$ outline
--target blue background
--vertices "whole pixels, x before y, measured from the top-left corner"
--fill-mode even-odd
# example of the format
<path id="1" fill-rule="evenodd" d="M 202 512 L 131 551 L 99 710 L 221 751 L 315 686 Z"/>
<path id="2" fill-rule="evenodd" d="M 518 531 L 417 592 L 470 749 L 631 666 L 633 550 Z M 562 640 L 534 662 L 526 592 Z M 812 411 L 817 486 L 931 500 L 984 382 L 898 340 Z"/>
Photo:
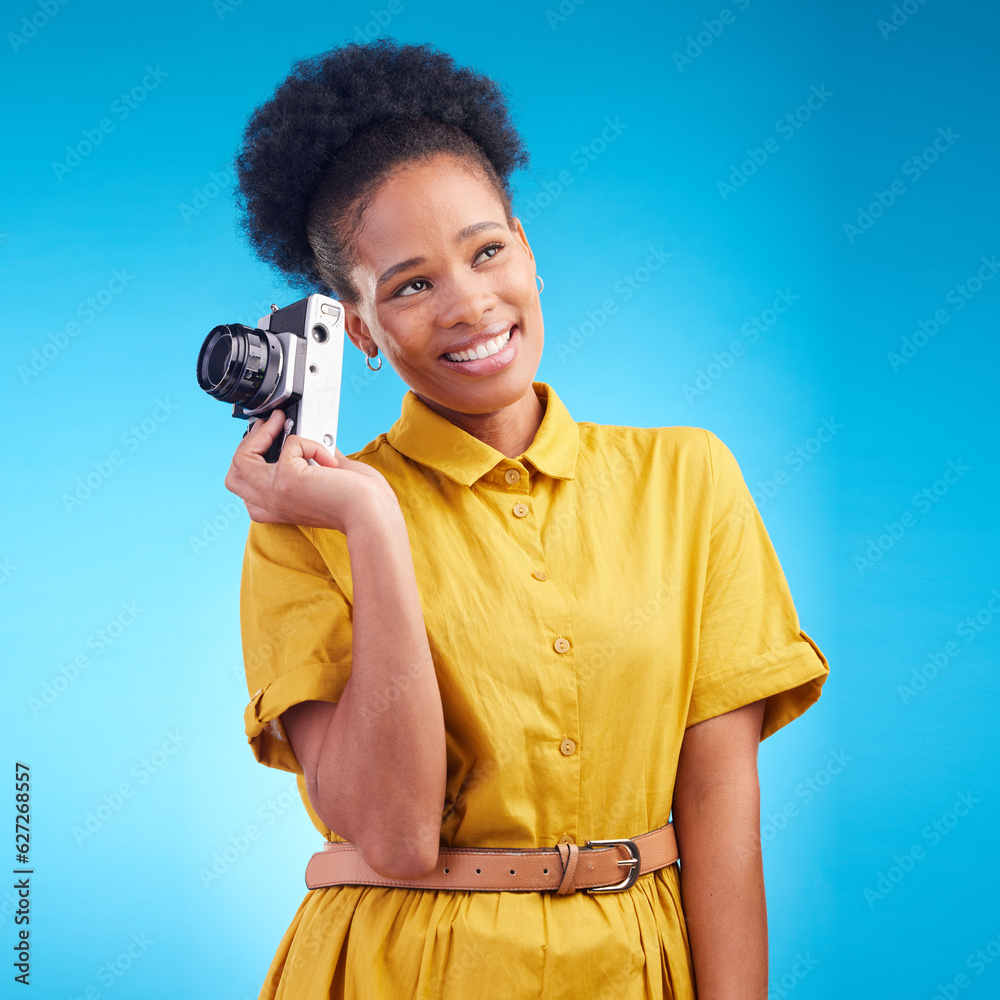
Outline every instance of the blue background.
<path id="1" fill-rule="evenodd" d="M 304 890 L 303 864 L 319 842 L 288 775 L 257 766 L 245 742 L 237 592 L 248 516 L 222 482 L 241 429 L 194 381 L 195 354 L 210 326 L 234 319 L 253 325 L 269 303 L 297 299 L 236 238 L 229 163 L 247 117 L 300 58 L 377 33 L 435 46 L 505 84 L 533 165 L 514 177 L 519 211 L 545 282 L 546 351 L 537 377 L 553 385 L 577 420 L 649 426 L 694 425 L 713 429 L 736 453 L 786 572 L 803 627 L 828 655 L 832 672 L 819 704 L 761 746 L 762 812 L 771 942 L 771 995 L 808 997 L 995 996 L 1000 986 L 995 712 L 1000 593 L 996 521 L 998 280 L 969 280 L 1000 248 L 997 203 L 997 8 L 974 0 L 796 4 L 787 0 L 618 5 L 595 0 L 463 6 L 425 0 L 354 3 L 182 0 L 169 6 L 24 1 L 4 8 L 1 66 L 7 138 L 2 238 L 7 448 L 0 556 L 4 649 L 6 799 L 13 800 L 13 761 L 28 762 L 32 776 L 32 978 L 36 997 L 253 998 Z M 349 454 L 392 426 L 405 388 L 388 366 L 374 377 L 348 342 L 338 446 Z M 264 830 L 216 880 L 199 875 L 253 824 Z M 12 889 L 0 889 L 3 953 L 13 944 Z M 87 156 L 69 154 L 105 118 L 111 126 Z M 65 500 L 89 474 L 97 485 L 81 503 Z M 654 248 L 671 256 L 654 271 L 639 271 Z M 602 150 L 606 118 L 626 126 Z M 780 315 L 766 312 L 779 295 L 793 303 Z M 609 297 L 617 312 L 595 321 Z"/>

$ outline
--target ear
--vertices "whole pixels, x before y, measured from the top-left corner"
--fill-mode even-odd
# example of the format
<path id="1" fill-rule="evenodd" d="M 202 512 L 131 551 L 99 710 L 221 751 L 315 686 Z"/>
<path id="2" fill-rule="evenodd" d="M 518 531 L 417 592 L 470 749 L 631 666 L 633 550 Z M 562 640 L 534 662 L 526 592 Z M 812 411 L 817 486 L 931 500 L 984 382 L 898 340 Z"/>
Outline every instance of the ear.
<path id="1" fill-rule="evenodd" d="M 347 303 L 341 302 L 344 313 L 345 333 L 354 345 L 366 355 L 370 357 L 377 353 L 378 345 L 371 336 L 368 326 L 358 311 L 356 307 Z"/>
<path id="2" fill-rule="evenodd" d="M 523 227 L 519 218 L 514 218 L 512 230 L 515 237 L 522 245 L 532 263 L 535 261 L 534 256 L 529 244 Z"/>

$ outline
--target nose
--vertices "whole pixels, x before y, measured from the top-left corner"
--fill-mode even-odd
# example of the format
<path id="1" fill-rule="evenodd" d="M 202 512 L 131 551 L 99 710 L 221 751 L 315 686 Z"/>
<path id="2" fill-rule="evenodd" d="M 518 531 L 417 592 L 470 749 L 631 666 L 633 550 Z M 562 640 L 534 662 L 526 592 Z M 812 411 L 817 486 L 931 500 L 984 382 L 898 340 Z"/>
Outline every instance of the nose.
<path id="1" fill-rule="evenodd" d="M 442 328 L 449 328 L 459 324 L 474 326 L 478 325 L 483 315 L 497 306 L 499 300 L 491 289 L 486 278 L 469 271 L 464 271 L 449 277 L 439 289 L 438 303 L 440 304 L 438 322 Z"/>

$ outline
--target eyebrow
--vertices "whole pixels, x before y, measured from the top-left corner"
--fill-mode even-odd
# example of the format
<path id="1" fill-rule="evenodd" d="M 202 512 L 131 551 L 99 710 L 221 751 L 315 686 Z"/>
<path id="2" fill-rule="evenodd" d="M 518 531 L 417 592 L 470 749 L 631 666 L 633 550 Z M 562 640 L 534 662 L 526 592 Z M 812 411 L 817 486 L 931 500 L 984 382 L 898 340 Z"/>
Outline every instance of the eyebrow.
<path id="1" fill-rule="evenodd" d="M 380 288 L 398 274 L 411 268 L 423 265 L 427 259 L 423 257 L 414 257 L 396 264 L 385 271 L 378 280 L 376 289 Z M 467 226 L 456 235 L 455 243 L 459 244 L 470 237 L 486 230 L 504 228 L 495 222 L 487 220 Z"/>

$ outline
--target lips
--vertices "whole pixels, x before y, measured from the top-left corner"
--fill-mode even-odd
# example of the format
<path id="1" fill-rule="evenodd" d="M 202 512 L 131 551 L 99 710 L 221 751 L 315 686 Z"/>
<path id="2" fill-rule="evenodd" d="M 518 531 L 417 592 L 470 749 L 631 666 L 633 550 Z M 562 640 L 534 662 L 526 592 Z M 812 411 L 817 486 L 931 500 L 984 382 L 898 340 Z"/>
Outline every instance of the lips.
<path id="1" fill-rule="evenodd" d="M 481 343 L 477 346 L 461 352 L 448 352 L 443 356 L 449 361 L 465 363 L 490 357 L 500 353 L 509 341 L 510 331 L 506 331 Z"/>
<path id="2" fill-rule="evenodd" d="M 470 351 L 474 351 L 481 345 L 485 345 L 488 340 L 494 340 L 501 335 L 510 331 L 515 324 L 512 320 L 494 324 L 474 336 L 459 342 L 451 346 L 439 356 L 444 357 L 448 354 L 459 354 Z"/>
<path id="3" fill-rule="evenodd" d="M 519 351 L 520 330 L 517 324 L 512 324 L 506 337 L 506 344 L 496 353 L 481 358 L 477 356 L 470 360 L 451 360 L 444 355 L 439 356 L 438 363 L 464 375 L 471 377 L 490 376 L 503 370 L 513 363 Z"/>

